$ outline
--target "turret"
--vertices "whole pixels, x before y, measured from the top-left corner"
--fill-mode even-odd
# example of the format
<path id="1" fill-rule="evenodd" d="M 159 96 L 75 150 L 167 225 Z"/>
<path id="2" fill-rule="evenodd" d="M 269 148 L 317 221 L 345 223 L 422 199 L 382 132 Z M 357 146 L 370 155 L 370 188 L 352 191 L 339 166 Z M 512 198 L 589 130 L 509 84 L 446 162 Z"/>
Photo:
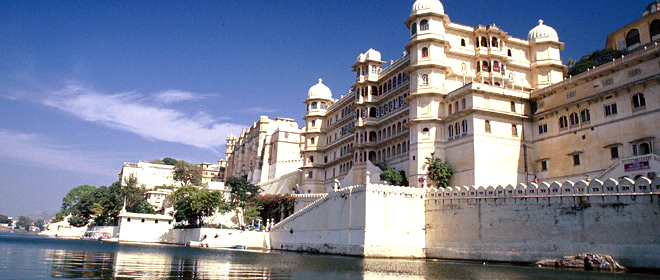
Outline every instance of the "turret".
<path id="1" fill-rule="evenodd" d="M 327 111 L 328 107 L 332 105 L 334 101 L 332 97 L 332 93 L 330 89 L 322 83 L 322 79 L 319 79 L 319 83 L 311 87 L 308 92 L 308 96 L 305 100 L 307 111 L 304 119 L 306 123 L 303 135 L 304 142 L 302 152 L 303 150 L 303 191 L 321 192 L 325 190 L 321 185 L 320 187 L 319 168 L 314 165 L 318 164 L 322 155 L 318 150 L 317 146 L 321 145 L 321 128 L 323 124 L 323 119 Z"/>
<path id="2" fill-rule="evenodd" d="M 531 51 L 532 87 L 536 89 L 546 87 L 552 84 L 562 81 L 568 67 L 562 64 L 560 53 L 564 48 L 564 43 L 560 42 L 557 33 L 553 28 L 543 24 L 543 20 L 539 20 L 539 24 L 528 33 L 528 40 L 530 44 Z"/>

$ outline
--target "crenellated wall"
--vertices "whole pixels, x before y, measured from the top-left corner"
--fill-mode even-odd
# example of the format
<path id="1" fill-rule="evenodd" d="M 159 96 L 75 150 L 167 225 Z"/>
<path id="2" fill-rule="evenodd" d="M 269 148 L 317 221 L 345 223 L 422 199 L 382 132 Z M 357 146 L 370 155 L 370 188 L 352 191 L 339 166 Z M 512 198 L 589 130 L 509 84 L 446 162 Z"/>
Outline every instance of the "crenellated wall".
<path id="1" fill-rule="evenodd" d="M 597 180 L 559 183 L 559 182 L 512 186 L 466 187 L 454 187 L 434 189 L 426 189 L 425 209 L 426 225 L 426 253 L 428 258 L 438 258 L 522 262 L 533 262 L 543 259 L 588 252 L 612 255 L 621 264 L 633 267 L 660 268 L 660 177 L 650 180 L 641 176 L 635 181 L 626 178 L 619 181 L 610 178 L 604 182 Z"/>
<path id="2" fill-rule="evenodd" d="M 273 249 L 375 257 L 424 257 L 424 244 L 423 189 L 377 185 L 360 185 L 339 190 L 317 200 L 301 209 L 274 226 L 270 231 L 271 245 Z"/>

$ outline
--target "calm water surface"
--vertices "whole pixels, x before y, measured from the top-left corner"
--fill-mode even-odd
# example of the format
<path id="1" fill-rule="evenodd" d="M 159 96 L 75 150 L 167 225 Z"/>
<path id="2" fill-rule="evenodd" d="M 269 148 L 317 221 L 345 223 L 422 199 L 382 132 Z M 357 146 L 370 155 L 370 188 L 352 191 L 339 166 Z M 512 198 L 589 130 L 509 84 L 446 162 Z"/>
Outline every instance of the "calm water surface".
<path id="1" fill-rule="evenodd" d="M 496 264 L 467 263 L 425 260 L 364 259 L 360 258 L 275 252 L 268 253 L 243 251 L 230 251 L 162 245 L 133 245 L 91 241 L 56 239 L 24 234 L 0 233 L 0 279 L 68 278 L 105 279 L 109 278 L 186 279 L 392 279 L 660 279 L 657 275 L 627 273 L 623 274 L 546 269 L 533 267 Z"/>

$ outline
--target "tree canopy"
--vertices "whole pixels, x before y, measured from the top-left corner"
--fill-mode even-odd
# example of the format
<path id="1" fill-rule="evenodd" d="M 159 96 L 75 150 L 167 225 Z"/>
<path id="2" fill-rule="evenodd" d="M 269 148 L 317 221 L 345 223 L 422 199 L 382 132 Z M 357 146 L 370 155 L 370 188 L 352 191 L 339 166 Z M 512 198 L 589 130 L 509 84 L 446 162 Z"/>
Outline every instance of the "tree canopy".
<path id="1" fill-rule="evenodd" d="M 409 184 L 406 177 L 405 172 L 406 171 L 400 170 L 402 171 L 397 170 L 392 167 L 387 167 L 381 172 L 380 177 L 381 181 L 386 181 L 391 184 L 397 186 L 408 186 Z"/>
<path id="2" fill-rule="evenodd" d="M 199 166 L 182 160 L 176 162 L 173 173 L 173 177 L 175 181 L 180 182 L 182 186 L 190 184 L 195 185 L 200 185 L 201 181 L 201 171 Z"/>
<path id="3" fill-rule="evenodd" d="M 570 68 L 567 73 L 568 76 L 574 76 L 587 71 L 587 70 L 604 64 L 610 62 L 614 59 L 620 58 L 624 54 L 621 52 L 616 50 L 608 49 L 601 49 L 603 50 L 598 50 L 588 55 L 583 56 L 580 60 L 576 62 L 570 57 L 566 65 Z"/>
<path id="4" fill-rule="evenodd" d="M 250 184 L 243 178 L 239 178 L 231 177 L 226 180 L 225 185 L 230 188 L 231 196 L 231 200 L 230 202 L 233 207 L 245 207 L 250 199 L 260 194 L 262 189 L 256 185 Z"/>
<path id="5" fill-rule="evenodd" d="M 26 216 L 19 216 L 19 219 L 17 223 L 17 226 L 26 230 L 29 230 L 29 228 L 32 224 L 33 226 L 33 220 Z"/>
<path id="6" fill-rule="evenodd" d="M 9 224 L 11 226 L 13 222 L 9 217 L 4 215 L 0 215 L 0 223 L 3 224 Z"/>
<path id="7" fill-rule="evenodd" d="M 216 212 L 225 213 L 230 211 L 229 204 L 225 201 L 221 192 L 217 191 L 212 191 L 205 187 L 198 187 L 191 185 L 187 185 L 178 189 L 173 193 L 170 196 L 174 203 L 174 208 L 175 212 L 174 217 L 178 222 L 184 221 L 193 226 L 200 226 L 204 224 L 204 218 L 213 216 Z"/>
<path id="8" fill-rule="evenodd" d="M 437 187 L 446 187 L 450 178 L 453 174 L 451 164 L 450 166 L 447 162 L 435 157 L 435 153 L 431 153 L 431 156 L 426 158 L 427 170 L 428 177 L 433 181 L 434 181 Z"/>

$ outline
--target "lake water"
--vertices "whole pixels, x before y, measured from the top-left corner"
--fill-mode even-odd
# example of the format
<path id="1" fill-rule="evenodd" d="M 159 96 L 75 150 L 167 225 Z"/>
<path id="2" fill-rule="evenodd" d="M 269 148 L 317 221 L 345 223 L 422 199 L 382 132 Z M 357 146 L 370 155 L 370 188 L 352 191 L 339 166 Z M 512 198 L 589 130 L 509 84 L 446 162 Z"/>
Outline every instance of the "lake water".
<path id="1" fill-rule="evenodd" d="M 111 278 L 184 279 L 378 279 L 660 279 L 660 276 L 647 274 L 590 272 L 571 270 L 560 270 L 502 264 L 491 264 L 422 260 L 369 259 L 350 257 L 273 252 L 231 251 L 163 245 L 139 245 L 77 240 L 56 239 L 27 234 L 0 233 L 0 279 L 69 278 L 104 279 Z"/>

